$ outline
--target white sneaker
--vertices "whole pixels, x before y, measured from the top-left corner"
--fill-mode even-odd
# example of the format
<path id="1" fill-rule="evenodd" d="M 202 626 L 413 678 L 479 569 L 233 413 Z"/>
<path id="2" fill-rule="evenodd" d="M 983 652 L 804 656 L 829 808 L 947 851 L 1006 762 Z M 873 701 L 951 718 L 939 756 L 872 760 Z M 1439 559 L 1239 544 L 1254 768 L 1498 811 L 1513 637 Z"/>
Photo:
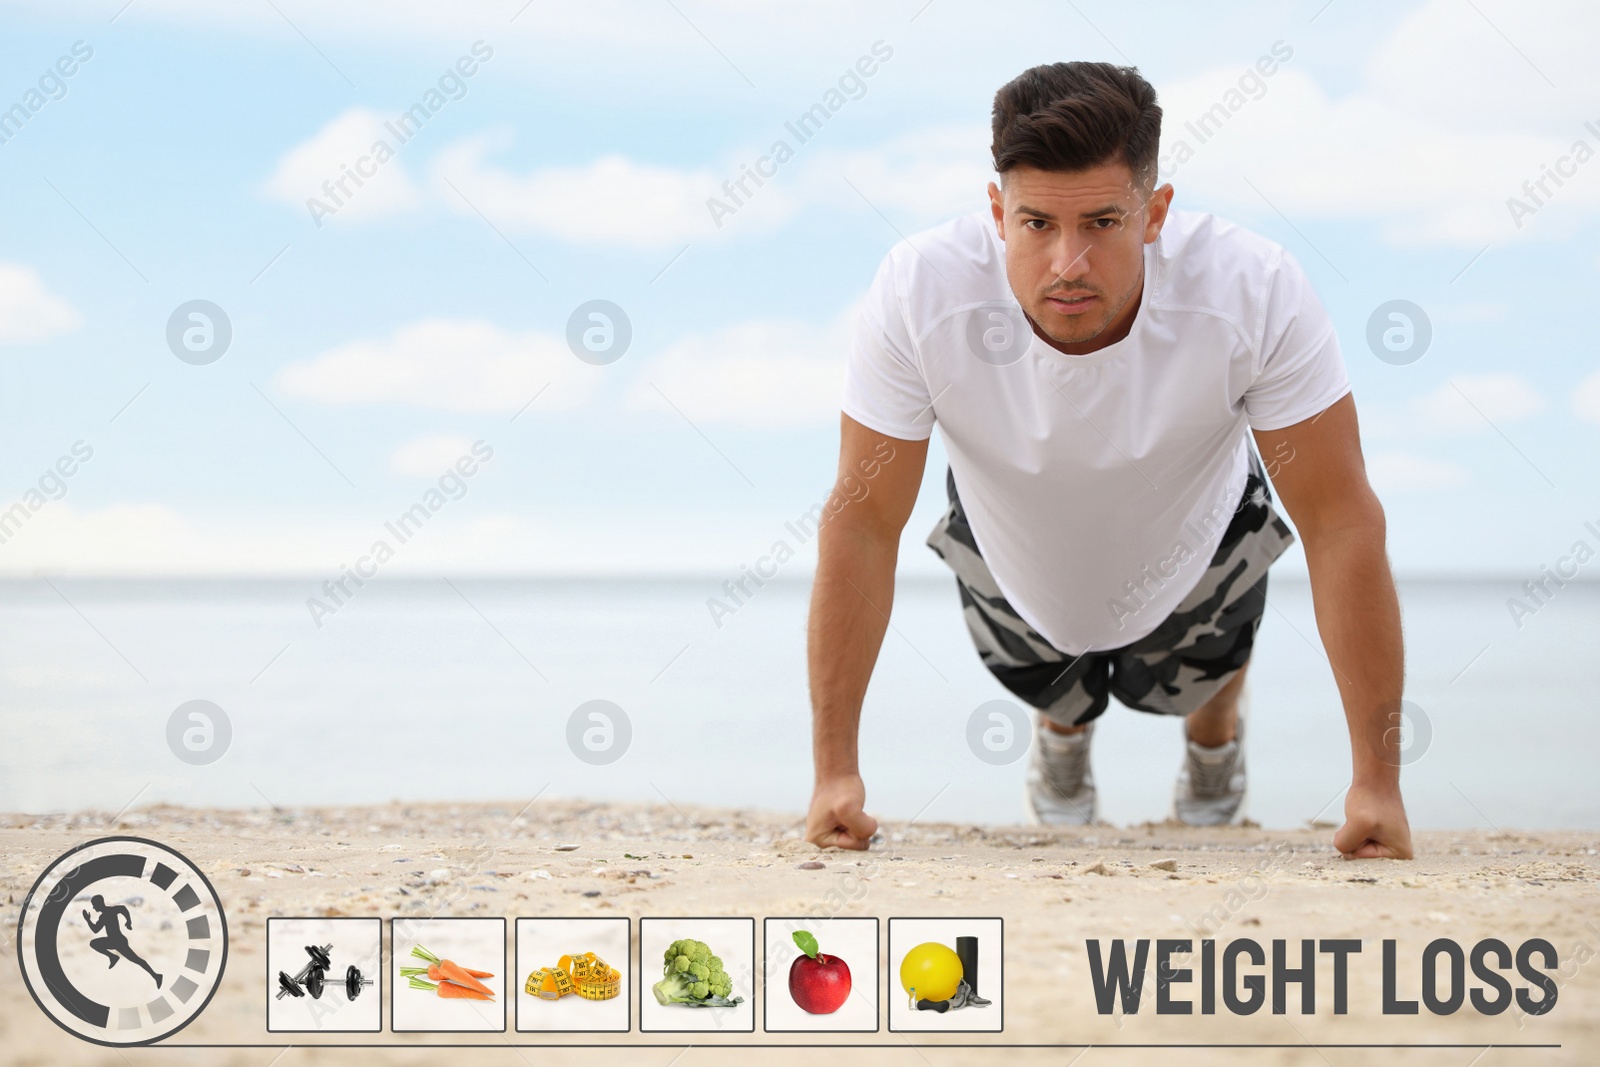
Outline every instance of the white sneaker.
<path id="1" fill-rule="evenodd" d="M 1174 817 L 1190 826 L 1235 825 L 1242 821 L 1247 785 L 1245 754 L 1243 749 L 1248 693 L 1247 685 L 1239 699 L 1239 711 L 1235 738 L 1217 747 L 1204 746 L 1189 740 L 1184 724 L 1185 759 L 1178 773 L 1174 794 Z"/>
<path id="2" fill-rule="evenodd" d="M 1050 825 L 1088 825 L 1094 823 L 1096 812 L 1096 793 L 1089 761 L 1090 745 L 1095 723 L 1091 720 L 1082 732 L 1065 734 L 1049 729 L 1041 720 L 1036 726 L 1026 780 L 1025 805 L 1030 823 Z"/>

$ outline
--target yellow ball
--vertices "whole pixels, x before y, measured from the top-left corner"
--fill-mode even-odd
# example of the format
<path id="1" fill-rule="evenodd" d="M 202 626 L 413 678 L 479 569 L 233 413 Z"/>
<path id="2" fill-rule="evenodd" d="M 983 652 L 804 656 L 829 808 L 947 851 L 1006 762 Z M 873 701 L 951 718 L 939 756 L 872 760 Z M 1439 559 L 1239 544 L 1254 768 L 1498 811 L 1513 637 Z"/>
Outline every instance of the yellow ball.
<path id="1" fill-rule="evenodd" d="M 954 995 L 963 976 L 963 966 L 957 953 L 946 945 L 933 942 L 921 943 L 909 951 L 902 961 L 899 974 L 903 989 L 909 994 L 914 990 L 917 998 L 935 1001 L 947 1000 Z"/>

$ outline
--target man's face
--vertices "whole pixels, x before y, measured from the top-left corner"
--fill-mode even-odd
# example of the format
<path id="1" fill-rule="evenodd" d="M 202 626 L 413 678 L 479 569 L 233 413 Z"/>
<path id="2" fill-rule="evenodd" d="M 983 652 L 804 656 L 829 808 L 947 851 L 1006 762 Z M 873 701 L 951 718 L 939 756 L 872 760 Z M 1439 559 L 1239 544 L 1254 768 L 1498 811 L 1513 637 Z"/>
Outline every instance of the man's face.
<path id="1" fill-rule="evenodd" d="M 1008 280 L 1019 303 L 1042 333 L 1066 351 L 1090 352 L 1124 337 L 1136 313 L 1143 282 L 1143 246 L 1158 237 L 1173 193 L 1170 184 L 1152 192 L 1136 181 L 1125 163 L 1113 162 L 1074 172 L 1047 171 L 1025 166 L 1014 167 L 1003 175 L 1004 189 L 990 183 L 989 191 L 998 233 L 1004 242 Z"/>

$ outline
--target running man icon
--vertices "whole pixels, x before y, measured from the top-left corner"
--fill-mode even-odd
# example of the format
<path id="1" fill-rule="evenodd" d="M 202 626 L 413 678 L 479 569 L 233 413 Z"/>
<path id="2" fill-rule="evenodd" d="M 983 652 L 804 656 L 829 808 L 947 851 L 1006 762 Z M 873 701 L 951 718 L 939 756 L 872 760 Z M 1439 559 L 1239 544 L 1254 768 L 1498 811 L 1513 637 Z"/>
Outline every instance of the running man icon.
<path id="1" fill-rule="evenodd" d="M 102 895 L 93 895 L 90 903 L 99 915 L 98 920 L 91 918 L 88 910 L 83 910 L 82 914 L 91 931 L 104 934 L 90 941 L 90 948 L 107 956 L 109 968 L 114 967 L 121 957 L 131 960 L 152 977 L 158 989 L 162 986 L 163 976 L 159 974 L 130 947 L 118 917 L 126 921 L 129 932 L 133 927 L 130 911 L 123 905 L 106 906 Z"/>

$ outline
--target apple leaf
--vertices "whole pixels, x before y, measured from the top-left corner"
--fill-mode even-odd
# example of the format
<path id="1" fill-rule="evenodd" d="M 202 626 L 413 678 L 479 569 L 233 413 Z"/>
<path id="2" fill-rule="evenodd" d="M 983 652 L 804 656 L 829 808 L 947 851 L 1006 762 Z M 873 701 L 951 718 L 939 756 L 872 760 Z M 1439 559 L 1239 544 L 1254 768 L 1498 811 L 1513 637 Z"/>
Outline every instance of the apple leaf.
<path id="1" fill-rule="evenodd" d="M 798 947 L 810 957 L 815 958 L 818 954 L 819 948 L 818 943 L 812 934 L 804 930 L 794 931 L 793 939 Z"/>

